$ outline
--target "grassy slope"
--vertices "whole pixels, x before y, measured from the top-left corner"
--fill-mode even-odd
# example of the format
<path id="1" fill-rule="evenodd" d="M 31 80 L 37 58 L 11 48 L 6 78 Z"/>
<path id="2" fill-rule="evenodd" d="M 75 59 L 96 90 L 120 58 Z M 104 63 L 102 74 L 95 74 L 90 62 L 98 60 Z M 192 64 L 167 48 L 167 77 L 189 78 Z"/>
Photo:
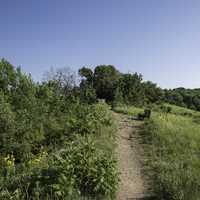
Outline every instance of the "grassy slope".
<path id="1" fill-rule="evenodd" d="M 200 148 L 200 126 L 196 120 L 199 119 L 200 113 L 188 109 L 170 105 L 165 105 L 173 108 L 170 114 L 163 113 L 158 109 L 154 109 L 158 111 L 153 113 L 151 119 L 145 123 L 143 134 L 144 141 L 147 145 L 147 165 L 154 171 L 155 189 L 159 199 L 194 200 L 200 199 L 200 160 L 199 156 Z M 116 110 L 131 115 L 135 115 L 142 110 L 141 109 L 130 107 L 121 107 Z"/>
<path id="2" fill-rule="evenodd" d="M 193 110 L 182 107 L 181 107 L 174 105 L 169 104 L 165 104 L 163 105 L 168 106 L 172 108 L 172 109 L 171 113 L 173 114 L 185 116 L 196 117 L 200 117 L 200 112 Z"/>
<path id="3" fill-rule="evenodd" d="M 137 114 L 142 112 L 144 110 L 142 108 L 138 108 L 133 106 L 121 105 L 122 106 L 117 106 L 114 110 L 119 113 L 127 114 L 128 115 L 137 116 Z"/>
<path id="4" fill-rule="evenodd" d="M 191 199 L 197 200 L 200 196 L 200 181 L 199 177 L 200 163 L 199 155 L 200 141 L 200 125 L 198 125 L 192 121 L 192 118 L 179 116 L 171 114 L 153 114 L 151 121 L 147 122 L 144 133 L 147 139 L 148 138 L 150 154 L 149 164 L 156 173 L 155 180 L 157 193 L 160 195 L 160 198 L 178 199 L 193 200 Z"/>

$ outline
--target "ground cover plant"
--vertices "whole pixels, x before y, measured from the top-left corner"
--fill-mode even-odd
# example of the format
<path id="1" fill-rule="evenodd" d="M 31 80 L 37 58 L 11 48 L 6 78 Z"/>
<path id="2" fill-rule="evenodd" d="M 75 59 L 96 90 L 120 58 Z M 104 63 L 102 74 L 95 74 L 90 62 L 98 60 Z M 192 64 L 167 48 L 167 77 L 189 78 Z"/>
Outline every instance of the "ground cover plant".
<path id="1" fill-rule="evenodd" d="M 186 200 L 190 199 L 193 200 L 198 200 L 200 197 L 200 190 L 199 173 L 200 161 L 199 157 L 200 143 L 200 125 L 193 121 L 192 117 L 189 117 L 172 114 L 160 113 L 154 113 L 151 120 L 145 122 L 143 133 L 142 131 L 144 142 L 147 146 L 147 164 L 153 171 L 154 177 L 153 175 L 155 191 L 159 199 L 163 199 Z"/>
<path id="2" fill-rule="evenodd" d="M 170 200 L 198 200 L 200 197 L 200 185 L 199 178 L 200 161 L 199 157 L 200 143 L 200 126 L 197 120 L 200 114 L 199 112 L 185 108 L 169 104 L 161 104 L 159 105 L 152 105 L 152 114 L 150 119 L 145 119 L 143 127 L 140 133 L 142 137 L 144 150 L 146 158 L 144 164 L 146 173 L 153 181 L 153 188 L 157 199 Z M 120 113 L 127 114 L 130 116 L 136 116 L 145 110 L 134 106 L 121 105 L 116 107 L 115 111 Z"/>
<path id="3" fill-rule="evenodd" d="M 122 104 L 123 105 L 119 105 L 114 108 L 114 112 L 115 111 L 119 113 L 126 114 L 128 115 L 137 117 L 138 114 L 144 111 L 144 109 L 142 108 L 137 107 L 133 106 L 130 106 Z"/>

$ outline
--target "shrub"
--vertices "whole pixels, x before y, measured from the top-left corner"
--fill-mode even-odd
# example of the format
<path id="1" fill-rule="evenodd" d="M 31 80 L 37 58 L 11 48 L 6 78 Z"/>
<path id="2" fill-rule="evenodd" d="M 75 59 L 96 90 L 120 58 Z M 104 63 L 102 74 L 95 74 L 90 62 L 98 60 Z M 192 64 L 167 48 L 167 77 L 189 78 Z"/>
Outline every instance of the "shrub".
<path id="1" fill-rule="evenodd" d="M 56 190 L 56 194 L 63 196 L 73 195 L 74 193 L 77 194 L 97 196 L 99 195 L 103 196 L 107 196 L 107 198 L 113 198 L 117 188 L 118 178 L 118 173 L 116 167 L 116 161 L 112 158 L 109 157 L 104 153 L 97 150 L 93 141 L 88 138 L 81 137 L 75 141 L 67 144 L 66 149 L 60 150 L 54 157 L 54 162 L 53 166 L 56 166 L 56 169 L 59 173 L 58 183 L 54 187 Z"/>
<path id="2" fill-rule="evenodd" d="M 77 105 L 71 112 L 66 123 L 66 128 L 68 133 L 73 134 L 87 135 L 88 134 L 96 134 L 100 132 L 102 126 L 110 126 L 112 123 L 112 118 L 108 105 L 105 104 L 107 103 L 99 102 L 98 104 L 90 105 Z"/>

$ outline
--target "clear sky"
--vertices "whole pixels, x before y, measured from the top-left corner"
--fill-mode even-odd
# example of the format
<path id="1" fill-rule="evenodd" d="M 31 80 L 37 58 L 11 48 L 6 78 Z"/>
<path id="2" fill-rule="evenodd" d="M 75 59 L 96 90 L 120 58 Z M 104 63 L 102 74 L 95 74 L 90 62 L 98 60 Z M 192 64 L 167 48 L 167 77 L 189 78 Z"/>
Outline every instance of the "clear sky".
<path id="1" fill-rule="evenodd" d="M 20 65 L 25 72 L 30 72 L 33 76 L 35 80 L 41 80 L 43 73 L 53 67 L 63 67 L 68 66 L 75 70 L 79 68 L 83 65 L 93 67 L 99 64 L 114 64 L 121 72 L 138 72 L 143 74 L 145 80 L 150 80 L 165 88 L 171 88 L 181 86 L 189 88 L 200 87 L 200 0 L 0 0 L 0 57 L 4 57 L 16 66 Z"/>

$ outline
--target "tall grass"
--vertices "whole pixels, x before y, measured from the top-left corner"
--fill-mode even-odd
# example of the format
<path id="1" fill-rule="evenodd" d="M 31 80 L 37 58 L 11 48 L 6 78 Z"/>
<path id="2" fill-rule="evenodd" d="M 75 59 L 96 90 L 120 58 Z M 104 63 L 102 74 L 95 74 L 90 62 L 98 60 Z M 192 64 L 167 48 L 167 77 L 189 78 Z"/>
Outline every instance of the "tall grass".
<path id="1" fill-rule="evenodd" d="M 166 103 L 163 104 L 159 106 L 160 105 L 155 105 L 153 106 L 153 110 L 159 112 L 164 110 L 162 109 L 163 107 L 167 108 L 171 108 L 171 109 L 170 113 L 172 114 L 179 115 L 187 117 L 200 117 L 200 112 L 193 110 L 183 107 L 181 107 L 174 105 Z"/>
<path id="2" fill-rule="evenodd" d="M 157 113 L 153 115 L 151 120 L 145 123 L 143 132 L 144 140 L 147 145 L 148 151 L 148 159 L 147 163 L 153 171 L 153 175 L 155 186 L 155 191 L 158 195 L 158 199 L 181 200 L 200 200 L 200 125 L 194 123 L 192 117 L 185 117 L 172 114 L 167 114 Z"/>
<path id="3" fill-rule="evenodd" d="M 144 109 L 133 106 L 121 105 L 120 106 L 116 106 L 114 109 L 116 112 L 129 115 L 136 116 L 140 113 L 144 111 Z"/>

